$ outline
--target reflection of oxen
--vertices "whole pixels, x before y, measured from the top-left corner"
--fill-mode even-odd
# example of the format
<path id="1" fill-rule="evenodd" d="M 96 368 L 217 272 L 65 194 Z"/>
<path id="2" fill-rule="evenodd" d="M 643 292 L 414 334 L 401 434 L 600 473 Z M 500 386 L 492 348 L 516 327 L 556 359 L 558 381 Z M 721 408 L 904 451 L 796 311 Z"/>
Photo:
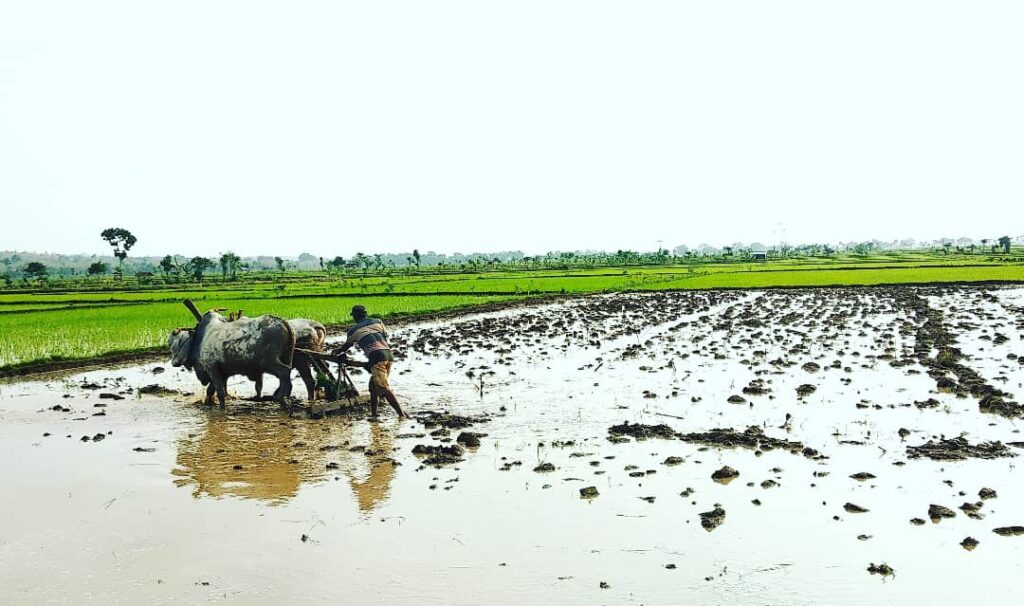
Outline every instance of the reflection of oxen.
<path id="1" fill-rule="evenodd" d="M 390 494 L 390 485 L 396 470 L 390 459 L 394 434 L 378 424 L 355 423 L 339 418 L 318 421 L 291 419 L 282 413 L 275 412 L 270 414 L 228 415 L 217 413 L 206 415 L 205 428 L 199 436 L 184 438 L 178 442 L 177 467 L 173 472 L 178 486 L 192 486 L 195 498 L 232 496 L 282 503 L 297 495 L 302 485 L 327 480 L 338 474 L 346 477 L 359 511 L 368 512 L 383 504 Z M 365 444 L 365 451 L 348 449 L 345 444 Z M 325 424 L 330 424 L 332 431 L 324 432 Z"/>
<path id="2" fill-rule="evenodd" d="M 307 319 L 293 319 L 287 321 L 295 336 L 295 347 L 313 351 L 323 351 L 327 333 L 325 328 L 321 323 Z M 311 369 L 312 361 L 308 354 L 296 351 L 292 358 L 292 367 L 298 371 L 307 389 L 308 400 L 313 400 L 315 396 L 316 381 Z M 255 379 L 256 400 L 260 399 L 262 392 L 262 374 Z"/>
<path id="3" fill-rule="evenodd" d="M 215 390 L 221 407 L 225 405 L 227 378 L 236 375 L 244 375 L 251 380 L 262 379 L 263 372 L 279 378 L 280 384 L 274 395 L 275 400 L 282 404 L 291 392 L 290 373 L 296 336 L 287 321 L 267 315 L 252 318 L 245 317 L 230 321 L 214 311 L 205 313 L 195 329 L 173 331 L 169 339 L 173 367 L 183 366 L 193 370 L 202 384 L 208 386 L 206 404 L 212 404 Z"/>
<path id="4" fill-rule="evenodd" d="M 305 438 L 297 433 L 293 425 L 260 415 L 228 415 L 213 413 L 207 417 L 204 431 L 196 438 L 183 439 L 178 443 L 177 467 L 172 473 L 179 478 L 174 482 L 180 486 L 192 486 L 194 497 L 208 496 L 219 497 L 230 495 L 276 502 L 292 497 L 297 493 L 304 476 L 314 471 L 310 468 L 317 461 L 305 461 L 300 465 L 293 457 L 292 444 Z M 323 470 L 323 462 L 318 465 Z"/>

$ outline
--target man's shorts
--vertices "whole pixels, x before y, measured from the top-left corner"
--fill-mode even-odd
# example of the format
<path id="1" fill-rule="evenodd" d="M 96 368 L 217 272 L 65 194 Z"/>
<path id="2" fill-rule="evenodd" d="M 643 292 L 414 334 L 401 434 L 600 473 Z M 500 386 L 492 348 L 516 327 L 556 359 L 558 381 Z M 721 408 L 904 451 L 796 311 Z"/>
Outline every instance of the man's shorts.
<path id="1" fill-rule="evenodd" d="M 370 369 L 371 375 L 371 380 L 378 386 L 385 389 L 390 389 L 389 382 L 389 375 L 392 364 L 392 360 L 385 360 L 373 364 Z"/>

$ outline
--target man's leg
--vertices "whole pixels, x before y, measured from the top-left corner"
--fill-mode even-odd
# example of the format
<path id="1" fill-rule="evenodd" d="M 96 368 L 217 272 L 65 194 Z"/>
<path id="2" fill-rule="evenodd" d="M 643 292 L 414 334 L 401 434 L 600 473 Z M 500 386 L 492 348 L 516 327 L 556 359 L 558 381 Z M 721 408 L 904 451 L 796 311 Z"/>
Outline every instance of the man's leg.
<path id="1" fill-rule="evenodd" d="M 389 379 L 389 374 L 391 366 L 390 360 L 373 365 L 371 373 L 372 381 L 376 383 L 376 388 L 380 395 L 384 397 L 392 407 L 400 418 L 408 418 L 408 416 L 401 407 L 394 393 L 390 390 Z"/>
<path id="2" fill-rule="evenodd" d="M 380 392 L 392 407 L 400 418 L 408 418 L 408 416 L 401 407 L 394 393 L 389 389 L 380 388 Z"/>
<path id="3" fill-rule="evenodd" d="M 371 417 L 376 418 L 378 413 L 377 408 L 379 397 L 378 387 L 376 385 L 375 381 L 371 374 L 371 377 L 368 385 L 368 389 L 370 396 L 369 402 L 371 414 Z"/>

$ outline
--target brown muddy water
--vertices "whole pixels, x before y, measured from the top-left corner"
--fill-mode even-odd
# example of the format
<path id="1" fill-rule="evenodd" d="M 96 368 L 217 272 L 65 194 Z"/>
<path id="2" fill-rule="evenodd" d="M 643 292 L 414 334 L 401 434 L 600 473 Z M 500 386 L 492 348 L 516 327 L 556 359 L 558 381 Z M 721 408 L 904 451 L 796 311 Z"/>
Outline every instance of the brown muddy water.
<path id="1" fill-rule="evenodd" d="M 227 410 L 203 408 L 193 375 L 150 364 L 0 384 L 0 486 L 0 602 L 7 604 L 342 603 L 365 604 L 885 604 L 1018 603 L 1014 582 L 1024 570 L 1024 537 L 1003 529 L 1024 525 L 1019 393 L 1024 382 L 1024 289 L 885 288 L 600 296 L 401 328 L 393 386 L 416 420 L 370 422 L 361 417 L 289 418 L 270 403 L 247 403 L 252 384 L 236 379 Z M 449 464 L 425 467 L 414 446 L 453 446 L 462 432 L 486 434 Z M 184 394 L 139 393 L 139 388 L 155 384 Z M 740 473 L 730 481 L 711 479 L 725 465 Z M 892 567 L 892 575 L 868 573 L 871 564 Z M 581 490 L 593 487 L 598 496 L 581 499 Z"/>

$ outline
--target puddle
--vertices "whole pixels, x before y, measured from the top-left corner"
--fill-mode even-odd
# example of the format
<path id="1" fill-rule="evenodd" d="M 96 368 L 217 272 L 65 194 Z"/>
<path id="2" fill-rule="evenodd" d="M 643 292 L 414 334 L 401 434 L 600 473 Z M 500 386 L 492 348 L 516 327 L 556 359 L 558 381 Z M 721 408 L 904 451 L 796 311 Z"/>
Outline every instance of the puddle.
<path id="1" fill-rule="evenodd" d="M 411 415 L 437 410 L 474 418 L 470 427 L 339 417 L 316 421 L 290 418 L 270 404 L 246 403 L 252 383 L 236 377 L 227 411 L 204 409 L 194 376 L 171 368 L 154 375 L 152 364 L 0 384 L 0 449 L 5 515 L 0 522 L 0 594 L 6 603 L 187 603 L 210 600 L 252 604 L 341 600 L 362 603 L 904 604 L 972 601 L 983 586 L 987 603 L 1012 603 L 1014 593 L 1008 581 L 1023 568 L 1024 538 L 996 535 L 993 529 L 1024 525 L 1024 484 L 1018 458 L 943 460 L 908 457 L 907 447 L 961 437 L 971 444 L 999 441 L 1019 454 L 1021 419 L 980 412 L 978 398 L 940 388 L 923 361 L 938 357 L 939 347 L 915 351 L 922 324 L 911 296 L 938 310 L 967 367 L 1014 400 L 1024 397 L 1024 367 L 1010 356 L 1022 355 L 1023 289 L 889 288 L 600 296 L 402 327 L 392 383 Z M 462 447 L 460 462 L 427 468 L 414 446 L 453 446 L 463 431 L 478 435 L 479 447 Z M 956 517 L 927 521 L 932 504 L 952 509 Z M 184 394 L 137 394 L 153 383 Z M 726 483 L 711 479 L 723 466 L 739 472 Z M 871 575 L 867 566 L 885 563 L 895 575 Z M 999 497 L 980 499 L 981 488 L 994 488 Z M 633 425 L 665 426 L 666 430 L 634 431 Z M 960 544 L 969 536 L 978 541 L 970 551 Z"/>

